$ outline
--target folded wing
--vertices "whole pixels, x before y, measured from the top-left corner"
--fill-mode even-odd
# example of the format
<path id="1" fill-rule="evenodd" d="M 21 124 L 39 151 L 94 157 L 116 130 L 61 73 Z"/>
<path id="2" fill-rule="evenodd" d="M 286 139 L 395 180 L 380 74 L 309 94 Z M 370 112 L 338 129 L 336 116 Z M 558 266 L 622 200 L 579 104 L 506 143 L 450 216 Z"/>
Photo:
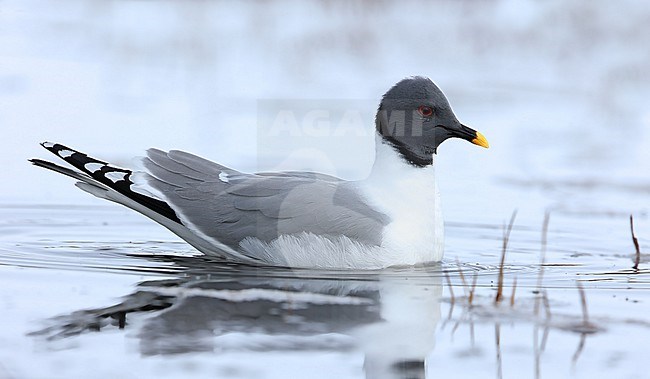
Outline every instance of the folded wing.
<path id="1" fill-rule="evenodd" d="M 327 175 L 299 172 L 245 174 L 185 152 L 179 151 L 166 152 L 151 148 L 143 162 L 148 175 L 143 176 L 146 184 L 173 209 L 187 227 L 201 234 L 237 250 L 241 241 L 251 236 L 263 242 L 270 242 L 282 235 L 290 235 L 304 232 L 333 237 L 342 236 L 370 245 L 380 245 L 383 228 L 389 221 L 387 216 L 370 208 L 352 184 Z"/>

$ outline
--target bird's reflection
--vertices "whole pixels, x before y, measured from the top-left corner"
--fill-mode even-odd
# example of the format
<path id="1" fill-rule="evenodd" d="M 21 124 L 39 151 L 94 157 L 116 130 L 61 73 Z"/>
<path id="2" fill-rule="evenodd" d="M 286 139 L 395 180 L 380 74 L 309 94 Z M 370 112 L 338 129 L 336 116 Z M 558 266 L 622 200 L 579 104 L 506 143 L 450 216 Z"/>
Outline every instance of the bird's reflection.
<path id="1" fill-rule="evenodd" d="M 425 378 L 425 359 L 433 349 L 437 323 L 440 318 L 441 268 L 436 266 L 367 273 L 359 272 L 318 272 L 307 270 L 269 269 L 241 266 L 219 266 L 218 270 L 205 268 L 201 261 L 192 259 L 174 259 L 187 269 L 184 276 L 176 279 L 147 281 L 139 284 L 136 291 L 124 297 L 123 302 L 109 307 L 79 311 L 55 319 L 55 324 L 37 333 L 54 339 L 114 327 L 136 329 L 141 355 L 182 354 L 196 352 L 247 351 L 360 351 L 365 355 L 364 368 L 367 378 Z M 145 312 L 149 317 L 136 317 Z"/>

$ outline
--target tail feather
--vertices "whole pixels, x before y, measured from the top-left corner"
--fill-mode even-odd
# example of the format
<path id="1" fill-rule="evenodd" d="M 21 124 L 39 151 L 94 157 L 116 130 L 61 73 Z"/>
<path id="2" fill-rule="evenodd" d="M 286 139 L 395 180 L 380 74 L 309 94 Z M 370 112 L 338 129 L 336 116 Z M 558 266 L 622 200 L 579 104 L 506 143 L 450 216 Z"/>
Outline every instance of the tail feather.
<path id="1" fill-rule="evenodd" d="M 173 209 L 164 201 L 133 191 L 131 187 L 134 183 L 130 180 L 133 174 L 131 170 L 113 166 L 106 162 L 96 159 L 85 154 L 57 143 L 43 142 L 42 146 L 80 171 L 80 172 L 63 167 L 50 162 L 38 159 L 31 159 L 30 162 L 34 165 L 48 169 L 76 179 L 85 184 L 78 187 L 93 194 L 98 194 L 97 190 L 113 190 L 143 206 L 181 225 L 183 224 Z M 95 188 L 88 187 L 89 185 Z"/>
<path id="2" fill-rule="evenodd" d="M 29 162 L 36 166 L 44 168 L 52 171 L 57 172 L 75 179 L 81 181 L 89 183 L 94 185 L 94 179 L 87 175 L 71 169 L 63 167 L 51 162 L 39 159 L 29 159 Z"/>
<path id="3" fill-rule="evenodd" d="M 177 213 L 165 202 L 158 198 L 140 193 L 141 189 L 137 187 L 136 178 L 141 173 L 122 168 L 116 167 L 60 144 L 45 142 L 40 145 L 64 160 L 78 170 L 66 168 L 45 160 L 37 159 L 29 159 L 32 164 L 70 177 L 77 180 L 76 186 L 82 190 L 98 197 L 124 205 L 150 218 L 168 229 L 205 254 L 241 262 L 256 263 L 257 259 L 243 255 L 216 240 L 198 235 L 184 224 Z"/>

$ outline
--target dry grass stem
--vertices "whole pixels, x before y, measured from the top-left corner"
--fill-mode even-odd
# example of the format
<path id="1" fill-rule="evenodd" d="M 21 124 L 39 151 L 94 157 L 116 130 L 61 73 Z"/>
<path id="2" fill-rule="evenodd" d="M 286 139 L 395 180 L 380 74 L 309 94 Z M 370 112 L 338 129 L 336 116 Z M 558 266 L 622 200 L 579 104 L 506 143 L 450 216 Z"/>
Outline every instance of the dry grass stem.
<path id="1" fill-rule="evenodd" d="M 578 346 L 572 358 L 572 364 L 575 365 L 583 350 L 586 342 L 586 334 L 582 332 L 581 337 Z"/>
<path id="2" fill-rule="evenodd" d="M 582 285 L 578 280 L 576 283 L 580 296 L 582 310 L 583 318 L 583 322 L 584 326 L 589 324 L 589 319 L 587 306 L 586 297 L 584 289 Z"/>
<path id="3" fill-rule="evenodd" d="M 463 286 L 463 290 L 466 296 L 468 296 L 468 287 L 465 278 L 463 270 L 461 266 L 461 263 L 459 259 L 457 258 L 456 258 L 458 269 L 459 275 Z"/>
<path id="4" fill-rule="evenodd" d="M 475 337 L 474 324 L 473 319 L 470 319 L 470 325 L 469 323 L 470 333 L 470 342 L 472 347 L 475 347 Z"/>
<path id="5" fill-rule="evenodd" d="M 535 301 L 534 310 L 534 314 L 537 316 L 539 313 L 539 309 L 540 297 L 543 280 L 544 269 L 546 252 L 547 248 L 547 241 L 548 229 L 550 218 L 550 212 L 546 210 L 543 223 L 541 240 L 540 261 L 540 266 L 537 281 L 537 290 L 538 296 Z"/>
<path id="6" fill-rule="evenodd" d="M 533 330 L 533 345 L 534 367 L 534 371 L 535 373 L 534 378 L 539 379 L 541 371 L 540 366 L 541 354 L 538 341 L 539 337 L 538 332 L 539 327 L 536 324 Z"/>
<path id="7" fill-rule="evenodd" d="M 507 227 L 504 231 L 502 250 L 502 253 L 499 268 L 498 281 L 497 294 L 495 298 L 495 304 L 499 304 L 503 298 L 503 282 L 505 257 L 510 236 L 515 219 L 517 214 L 517 209 L 512 214 L 510 221 Z"/>
<path id="8" fill-rule="evenodd" d="M 469 292 L 468 302 L 470 307 L 472 306 L 472 304 L 477 283 L 478 274 L 475 272 L 474 271 L 473 282 L 472 280 L 472 285 Z"/>
<path id="9" fill-rule="evenodd" d="M 455 297 L 452 284 L 448 273 L 447 271 L 444 271 L 444 273 L 448 286 L 450 294 L 452 307 L 455 302 Z"/>
<path id="10" fill-rule="evenodd" d="M 635 257 L 634 264 L 632 268 L 637 271 L 640 261 L 640 248 L 637 237 L 636 236 L 634 230 L 634 224 L 633 215 L 630 215 L 630 224 L 632 240 L 635 247 Z"/>
<path id="11" fill-rule="evenodd" d="M 545 309 L 546 318 L 549 319 L 551 318 L 551 311 L 549 302 L 548 298 L 547 293 L 548 292 L 544 291 L 542 293 L 542 299 Z"/>
<path id="12" fill-rule="evenodd" d="M 513 307 L 514 307 L 515 301 L 515 296 L 517 285 L 517 278 L 515 275 L 513 282 L 512 291 L 510 301 L 510 306 Z"/>
<path id="13" fill-rule="evenodd" d="M 550 330 L 550 328 L 547 323 L 544 328 L 544 331 L 540 347 L 541 352 L 544 352 L 546 347 Z"/>
<path id="14" fill-rule="evenodd" d="M 503 377 L 502 363 L 501 344 L 500 339 L 501 341 L 500 328 L 500 324 L 496 323 L 495 326 L 495 340 L 496 348 L 497 370 L 497 377 L 498 379 L 502 379 Z"/>
<path id="15" fill-rule="evenodd" d="M 460 325 L 461 321 L 465 318 L 465 313 L 464 313 L 460 316 L 462 317 L 458 319 L 454 325 L 454 328 L 453 326 L 452 330 L 451 334 L 453 338 L 453 336 Z"/>

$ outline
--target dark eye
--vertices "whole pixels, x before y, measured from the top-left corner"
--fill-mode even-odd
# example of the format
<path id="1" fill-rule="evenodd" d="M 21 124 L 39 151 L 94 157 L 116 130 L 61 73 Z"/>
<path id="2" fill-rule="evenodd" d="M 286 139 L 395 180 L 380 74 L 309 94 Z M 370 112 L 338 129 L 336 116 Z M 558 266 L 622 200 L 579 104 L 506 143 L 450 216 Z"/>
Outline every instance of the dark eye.
<path id="1" fill-rule="evenodd" d="M 429 117 L 433 114 L 433 110 L 431 107 L 427 106 L 419 106 L 418 109 L 419 114 L 425 117 Z"/>

